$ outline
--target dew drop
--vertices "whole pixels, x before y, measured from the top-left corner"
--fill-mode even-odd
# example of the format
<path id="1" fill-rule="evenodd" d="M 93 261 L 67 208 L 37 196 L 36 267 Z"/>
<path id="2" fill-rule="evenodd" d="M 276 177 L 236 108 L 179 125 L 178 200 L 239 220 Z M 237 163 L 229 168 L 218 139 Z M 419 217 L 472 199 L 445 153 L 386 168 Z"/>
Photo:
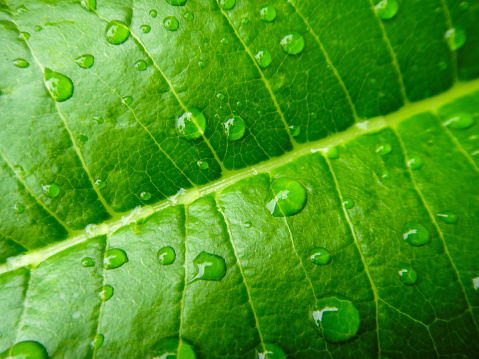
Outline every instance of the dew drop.
<path id="1" fill-rule="evenodd" d="M 404 263 L 400 263 L 397 268 L 399 277 L 402 282 L 406 284 L 413 284 L 416 282 L 417 278 L 417 274 L 415 270 L 408 264 Z"/>
<path id="2" fill-rule="evenodd" d="M 206 127 L 206 119 L 202 111 L 195 107 L 189 107 L 176 121 L 176 127 L 179 135 L 189 140 L 193 140 L 198 138 L 202 136 Z"/>
<path id="3" fill-rule="evenodd" d="M 292 216 L 301 212 L 305 205 L 307 200 L 307 193 L 305 188 L 298 182 L 289 178 L 283 177 L 272 180 L 266 200 L 266 207 L 273 216 L 276 217 Z"/>
<path id="4" fill-rule="evenodd" d="M 219 3 L 220 7 L 224 10 L 229 10 L 235 7 L 236 0 L 220 0 Z"/>
<path id="5" fill-rule="evenodd" d="M 392 149 L 391 145 L 388 143 L 387 143 L 379 145 L 376 149 L 376 152 L 381 155 L 385 155 L 390 153 Z"/>
<path id="6" fill-rule="evenodd" d="M 355 205 L 354 200 L 352 198 L 348 197 L 345 197 L 344 196 L 342 205 L 347 209 L 352 209 Z"/>
<path id="7" fill-rule="evenodd" d="M 423 164 L 423 161 L 421 157 L 417 155 L 413 154 L 411 155 L 409 155 L 408 158 L 407 165 L 413 170 L 417 170 L 421 168 Z"/>
<path id="8" fill-rule="evenodd" d="M 225 37 L 220 40 L 220 41 L 223 45 L 227 45 L 229 44 L 229 40 L 228 37 Z"/>
<path id="9" fill-rule="evenodd" d="M 95 180 L 95 183 L 94 183 L 96 187 L 100 189 L 100 190 L 106 188 L 107 184 L 107 182 L 100 179 Z"/>
<path id="10" fill-rule="evenodd" d="M 292 125 L 288 127 L 290 131 L 291 136 L 293 137 L 297 137 L 301 132 L 301 127 L 298 125 Z"/>
<path id="11" fill-rule="evenodd" d="M 329 251 L 326 248 L 322 247 L 318 247 L 313 249 L 310 251 L 309 257 L 312 263 L 318 265 L 324 265 L 329 263 L 331 259 L 331 255 Z"/>
<path id="12" fill-rule="evenodd" d="M 318 327 L 323 338 L 329 342 L 336 343 L 347 341 L 355 336 L 358 331 L 360 323 L 360 315 L 355 305 L 348 300 L 337 296 L 338 297 L 325 298 L 317 301 L 317 309 L 310 314 L 314 323 Z"/>
<path id="13" fill-rule="evenodd" d="M 93 259 L 89 257 L 84 257 L 81 261 L 81 266 L 85 268 L 92 267 L 95 265 Z"/>
<path id="14" fill-rule="evenodd" d="M 199 280 L 215 281 L 219 281 L 225 276 L 226 272 L 226 264 L 224 258 L 220 256 L 203 251 L 192 261 L 195 267 L 197 272 L 194 277 L 190 282 L 191 283 L 195 282 Z"/>
<path id="15" fill-rule="evenodd" d="M 36 341 L 20 341 L 12 346 L 12 347 L 8 349 L 3 353 L 7 353 L 7 358 L 12 359 L 48 359 L 49 357 L 48 353 L 45 347 L 40 343 Z"/>
<path id="16" fill-rule="evenodd" d="M 451 211 L 447 210 L 446 211 L 442 211 L 442 212 L 437 214 L 438 217 L 444 222 L 450 224 L 454 224 L 457 222 L 457 218 L 456 214 Z"/>
<path id="17" fill-rule="evenodd" d="M 127 105 L 125 106 L 129 106 L 132 102 L 133 100 L 132 96 L 124 96 L 121 100 L 122 104 Z"/>
<path id="18" fill-rule="evenodd" d="M 427 244 L 430 240 L 430 235 L 428 230 L 422 224 L 414 223 L 408 223 L 403 229 L 403 239 L 407 241 L 410 245 L 415 246 L 421 246 Z"/>
<path id="19" fill-rule="evenodd" d="M 454 27 L 454 28 L 447 30 L 445 34 L 445 38 L 449 47 L 451 51 L 454 51 L 462 47 L 466 41 L 466 33 L 464 29 L 460 27 Z"/>
<path id="20" fill-rule="evenodd" d="M 470 114 L 465 112 L 460 112 L 462 113 L 457 113 L 448 117 L 443 123 L 446 126 L 453 129 L 466 129 L 472 127 L 475 123 L 474 117 Z"/>
<path id="21" fill-rule="evenodd" d="M 205 170 L 209 168 L 209 166 L 208 162 L 204 161 L 197 161 L 197 165 L 201 170 Z"/>
<path id="22" fill-rule="evenodd" d="M 147 32 L 148 34 L 151 30 L 151 26 L 144 24 L 140 26 L 141 31 L 146 34 Z"/>
<path id="23" fill-rule="evenodd" d="M 387 20 L 392 18 L 396 15 L 398 11 L 399 5 L 397 0 L 384 0 L 380 2 L 375 6 L 375 9 L 379 17 L 383 20 Z"/>
<path id="24" fill-rule="evenodd" d="M 166 0 L 170 5 L 177 6 L 182 6 L 188 1 L 186 0 Z"/>
<path id="25" fill-rule="evenodd" d="M 273 6 L 265 5 L 267 6 L 263 6 L 260 10 L 260 16 L 263 21 L 268 22 L 272 22 L 276 19 L 277 13 L 276 15 L 276 10 Z"/>
<path id="26" fill-rule="evenodd" d="M 388 180 L 392 177 L 391 176 L 390 173 L 386 172 L 384 172 L 381 176 L 383 179 Z"/>
<path id="27" fill-rule="evenodd" d="M 179 27 L 179 22 L 175 16 L 167 16 L 169 17 L 165 17 L 163 21 L 164 27 L 169 31 L 177 31 Z"/>
<path id="28" fill-rule="evenodd" d="M 94 62 L 94 56 L 90 54 L 85 54 L 78 57 L 74 60 L 77 65 L 82 68 L 89 68 L 93 66 Z"/>
<path id="29" fill-rule="evenodd" d="M 206 62 L 202 61 L 198 61 L 198 64 L 200 68 L 205 68 L 206 66 Z"/>
<path id="30" fill-rule="evenodd" d="M 77 136 L 77 140 L 83 142 L 89 141 L 88 140 L 88 136 L 84 134 L 80 134 Z"/>
<path id="31" fill-rule="evenodd" d="M 157 254 L 158 260 L 161 265 L 166 265 L 164 266 L 170 265 L 174 262 L 176 258 L 176 254 L 174 249 L 170 246 L 165 246 L 160 249 Z"/>
<path id="32" fill-rule="evenodd" d="M 247 221 L 243 223 L 246 228 L 251 228 L 252 227 L 252 223 L 248 221 Z"/>
<path id="33" fill-rule="evenodd" d="M 248 25 L 249 21 L 247 18 L 243 18 L 241 21 L 241 23 L 246 25 L 247 23 Z"/>
<path id="34" fill-rule="evenodd" d="M 41 185 L 43 193 L 48 197 L 51 198 L 57 197 L 60 193 L 61 190 L 59 185 L 55 183 L 54 183 L 47 185 Z"/>
<path id="35" fill-rule="evenodd" d="M 339 152 L 337 147 L 333 147 L 329 149 L 328 149 L 326 153 L 327 158 L 331 160 L 336 159 L 338 159 L 340 157 Z"/>
<path id="36" fill-rule="evenodd" d="M 151 193 L 147 192 L 141 192 L 140 194 L 140 198 L 144 201 L 148 201 L 152 197 Z"/>
<path id="37" fill-rule="evenodd" d="M 264 343 L 264 347 L 263 345 L 258 346 L 255 351 L 255 359 L 286 359 L 287 357 L 282 348 L 281 348 L 275 344 L 268 343 Z"/>
<path id="38" fill-rule="evenodd" d="M 97 350 L 103 345 L 104 341 L 104 335 L 102 334 L 97 334 L 94 339 L 90 344 L 91 348 L 95 350 Z"/>
<path id="39" fill-rule="evenodd" d="M 234 116 L 226 121 L 224 125 L 225 132 L 229 141 L 233 141 L 241 139 L 244 135 L 245 131 L 245 124 L 243 120 L 239 117 L 238 116 Z"/>
<path id="40" fill-rule="evenodd" d="M 158 13 L 157 10 L 153 9 L 152 8 L 149 12 L 149 14 L 152 18 L 156 18 Z"/>
<path id="41" fill-rule="evenodd" d="M 255 56 L 254 56 L 258 64 L 261 68 L 266 68 L 271 64 L 272 60 L 272 58 L 270 52 L 266 49 L 263 48 L 259 50 Z"/>
<path id="42" fill-rule="evenodd" d="M 95 10 L 96 10 L 96 0 L 81 0 L 80 3 L 80 4 L 84 9 L 88 11 Z"/>
<path id="43" fill-rule="evenodd" d="M 13 168 L 14 172 L 20 176 L 23 177 L 27 174 L 26 173 L 24 169 L 21 165 L 15 165 Z"/>
<path id="44" fill-rule="evenodd" d="M 130 31 L 128 27 L 124 22 L 117 20 L 113 20 L 107 24 L 105 32 L 106 38 L 108 42 L 114 45 L 119 45 L 123 43 L 128 39 L 130 35 Z"/>
<path id="45" fill-rule="evenodd" d="M 18 59 L 13 60 L 12 64 L 16 67 L 19 68 L 26 68 L 30 66 L 29 62 L 24 59 L 20 58 L 16 58 Z"/>
<path id="46" fill-rule="evenodd" d="M 103 124 L 104 122 L 104 121 L 103 117 L 99 116 L 93 116 L 92 119 L 98 124 Z"/>
<path id="47" fill-rule="evenodd" d="M 225 95 L 223 93 L 219 93 L 215 96 L 221 101 L 225 99 Z"/>
<path id="48" fill-rule="evenodd" d="M 296 55 L 300 53 L 301 53 L 304 48 L 304 39 L 302 35 L 297 32 L 293 32 L 284 36 L 280 43 L 284 52 L 290 55 Z"/>
<path id="49" fill-rule="evenodd" d="M 25 206 L 19 203 L 15 203 L 13 207 L 12 207 L 14 211 L 15 214 L 20 214 L 24 213 L 25 209 Z"/>
<path id="50" fill-rule="evenodd" d="M 21 38 L 19 39 L 25 40 L 25 41 L 29 39 L 30 37 L 30 33 L 26 32 L 21 32 L 19 37 Z"/>
<path id="51" fill-rule="evenodd" d="M 189 12 L 186 12 L 183 17 L 188 21 L 193 21 L 194 19 L 194 14 Z"/>
<path id="52" fill-rule="evenodd" d="M 143 71 L 147 69 L 147 64 L 145 60 L 140 59 L 134 64 L 134 68 L 138 71 Z"/>
<path id="53" fill-rule="evenodd" d="M 128 257 L 125 251 L 121 249 L 117 248 L 113 248 L 107 250 L 105 255 L 104 264 L 107 270 L 115 269 L 120 267 L 129 261 Z"/>
<path id="54" fill-rule="evenodd" d="M 37 26 L 34 27 L 34 31 L 38 32 L 42 30 L 42 26 L 37 25 Z"/>
<path id="55" fill-rule="evenodd" d="M 152 357 L 160 359 L 196 359 L 197 357 L 193 346 L 183 339 L 182 340 L 180 345 L 179 339 L 175 338 L 165 338 L 153 345 L 152 352 Z"/>
<path id="56" fill-rule="evenodd" d="M 100 300 L 104 302 L 108 301 L 113 296 L 114 292 L 114 288 L 111 285 L 105 284 L 102 289 L 99 293 Z"/>
<path id="57" fill-rule="evenodd" d="M 45 67 L 45 84 L 49 95 L 54 101 L 58 102 L 62 102 L 67 100 L 71 98 L 73 94 L 74 88 L 72 80 L 68 77 L 60 73 L 51 70 Z"/>

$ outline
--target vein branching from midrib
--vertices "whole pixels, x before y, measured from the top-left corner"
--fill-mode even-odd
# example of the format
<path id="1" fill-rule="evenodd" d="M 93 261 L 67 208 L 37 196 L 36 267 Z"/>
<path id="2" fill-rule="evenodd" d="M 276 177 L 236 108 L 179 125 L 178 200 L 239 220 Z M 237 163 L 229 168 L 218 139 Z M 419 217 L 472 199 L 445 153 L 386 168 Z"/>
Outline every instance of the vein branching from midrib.
<path id="1" fill-rule="evenodd" d="M 185 230 L 184 253 L 185 253 L 184 260 L 184 286 L 182 292 L 182 296 L 180 304 L 180 314 L 179 333 L 178 331 L 179 339 L 177 351 L 177 357 L 180 357 L 181 349 L 183 342 L 182 334 L 184 322 L 185 309 L 186 293 L 188 285 L 188 275 L 189 277 L 188 268 L 188 251 L 187 240 L 189 232 L 189 209 L 186 205 L 184 208 L 185 214 Z"/>
<path id="2" fill-rule="evenodd" d="M 28 273 L 28 280 L 25 285 L 24 295 L 23 306 L 22 312 L 20 317 L 16 331 L 16 335 L 15 338 L 14 343 L 18 343 L 20 340 L 20 334 L 22 329 L 24 325 L 26 312 L 28 307 L 28 298 L 29 290 L 33 281 L 33 279 L 34 269 L 30 269 Z"/>
<path id="3" fill-rule="evenodd" d="M 411 169 L 407 164 L 407 151 L 404 144 L 402 139 L 397 131 L 393 129 L 395 135 L 398 139 L 405 162 L 406 167 L 410 178 L 415 190 L 418 195 L 430 218 L 430 219 L 439 235 L 439 237 L 444 248 L 445 253 L 456 275 L 466 302 L 473 321 L 475 325 L 478 336 L 479 334 L 479 327 L 472 310 L 472 306 L 467 295 L 464 285 L 462 282 L 460 274 L 449 252 L 448 247 L 441 229 L 437 222 L 437 221 L 421 191 L 417 184 L 417 183 Z"/>
<path id="4" fill-rule="evenodd" d="M 14 238 L 1 231 L 0 232 L 0 236 L 2 236 L 10 240 L 23 248 L 28 251 L 28 250 L 32 250 L 32 248 L 30 248 L 19 242 Z"/>
<path id="5" fill-rule="evenodd" d="M 218 212 L 220 213 L 225 224 L 227 229 L 227 234 L 235 255 L 236 261 L 242 277 L 248 297 L 248 301 L 252 310 L 254 316 L 256 328 L 257 329 L 263 351 L 266 352 L 266 349 L 263 335 L 260 327 L 259 320 L 252 298 L 250 288 L 248 284 L 237 250 L 233 237 L 229 222 L 220 204 L 216 194 L 215 201 Z"/>
<path id="6" fill-rule="evenodd" d="M 440 0 L 441 5 L 445 18 L 447 27 L 452 30 L 454 28 L 450 12 L 446 2 L 446 0 Z M 457 81 L 457 77 L 458 73 L 457 68 L 458 65 L 457 60 L 457 52 L 455 51 L 451 51 L 452 60 L 452 64 L 454 73 L 454 80 Z"/>

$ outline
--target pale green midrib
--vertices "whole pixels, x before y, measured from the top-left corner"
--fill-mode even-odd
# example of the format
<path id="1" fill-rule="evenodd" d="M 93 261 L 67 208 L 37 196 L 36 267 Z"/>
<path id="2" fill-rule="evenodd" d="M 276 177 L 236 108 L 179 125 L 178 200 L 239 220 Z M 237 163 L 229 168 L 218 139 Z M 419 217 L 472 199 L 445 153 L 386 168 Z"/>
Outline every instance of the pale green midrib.
<path id="1" fill-rule="evenodd" d="M 453 24 L 451 16 L 450 11 L 445 0 L 440 0 L 441 6 L 443 10 L 446 22 L 448 29 L 454 29 Z M 454 73 L 454 80 L 456 83 L 458 75 L 457 66 L 458 68 L 457 59 L 457 51 L 451 51 L 452 60 L 452 64 Z"/>
<path id="2" fill-rule="evenodd" d="M 188 190 L 174 201 L 170 199 L 162 201 L 151 207 L 157 212 L 175 204 L 188 204 L 209 193 L 219 191 L 244 178 L 252 176 L 260 172 L 269 172 L 288 163 L 299 157 L 313 152 L 324 151 L 335 146 L 349 141 L 367 132 L 384 128 L 388 126 L 396 127 L 400 122 L 420 113 L 431 111 L 435 112 L 438 108 L 459 98 L 479 90 L 479 79 L 468 82 L 459 82 L 447 92 L 416 103 L 409 103 L 398 111 L 382 117 L 377 117 L 357 124 L 342 132 L 321 140 L 300 145 L 290 152 L 261 164 L 244 169 L 231 172 L 218 181 L 200 187 Z M 90 238 L 83 232 L 68 239 L 8 260 L 6 264 L 0 265 L 0 274 L 30 264 L 34 265 L 61 251 L 83 242 Z M 131 215 L 134 210 L 125 213 L 119 213 L 109 221 L 103 223 L 109 226 L 109 231 L 113 232 L 119 228 L 142 217 L 134 216 L 124 225 L 120 217 Z M 361 125 L 368 123 L 367 129 L 362 129 Z"/>

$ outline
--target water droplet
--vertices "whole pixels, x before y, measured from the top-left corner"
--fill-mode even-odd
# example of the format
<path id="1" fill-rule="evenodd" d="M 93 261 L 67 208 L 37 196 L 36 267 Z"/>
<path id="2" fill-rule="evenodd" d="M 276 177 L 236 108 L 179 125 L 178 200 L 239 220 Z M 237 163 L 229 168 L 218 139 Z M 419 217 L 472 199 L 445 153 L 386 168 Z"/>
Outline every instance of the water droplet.
<path id="1" fill-rule="evenodd" d="M 179 135 L 189 140 L 193 140 L 198 138 L 202 136 L 206 127 L 206 119 L 202 111 L 194 107 L 189 107 L 176 121 L 176 127 Z"/>
<path id="2" fill-rule="evenodd" d="M 95 349 L 97 350 L 103 345 L 104 341 L 104 335 L 102 334 L 97 334 L 94 339 L 90 344 L 91 348 L 95 350 Z"/>
<path id="3" fill-rule="evenodd" d="M 375 6 L 375 9 L 378 15 L 381 19 L 386 20 L 393 18 L 397 13 L 398 11 L 399 5 L 397 0 L 384 0 L 380 2 Z"/>
<path id="4" fill-rule="evenodd" d="M 102 189 L 106 188 L 107 184 L 107 182 L 100 179 L 97 179 L 94 184 L 95 184 L 95 186 L 101 190 Z"/>
<path id="5" fill-rule="evenodd" d="M 317 305 L 319 309 L 312 312 L 311 315 L 313 321 L 319 329 L 321 334 L 325 340 L 334 343 L 344 342 L 354 337 L 358 331 L 360 323 L 360 316 L 358 311 L 354 304 L 348 300 L 338 297 L 325 298 L 318 300 Z"/>
<path id="6" fill-rule="evenodd" d="M 427 244 L 430 240 L 430 235 L 428 230 L 422 224 L 414 223 L 408 223 L 403 230 L 403 239 L 407 241 L 410 245 L 415 246 L 421 246 Z"/>
<path id="7" fill-rule="evenodd" d="M 144 33 L 149 33 L 151 30 L 151 26 L 144 24 L 140 26 L 141 31 Z"/>
<path id="8" fill-rule="evenodd" d="M 421 168 L 423 164 L 423 161 L 421 157 L 417 155 L 413 154 L 412 154 L 408 156 L 408 160 L 407 163 L 409 167 L 413 170 L 417 170 Z"/>
<path id="9" fill-rule="evenodd" d="M 152 349 L 152 353 L 151 357 L 162 359 L 196 359 L 197 357 L 193 346 L 183 339 L 182 338 L 181 345 L 179 339 L 175 338 L 165 338 L 154 344 Z"/>
<path id="10" fill-rule="evenodd" d="M 272 58 L 270 52 L 266 49 L 262 48 L 264 49 L 260 49 L 256 55 L 254 56 L 258 64 L 261 68 L 266 68 L 271 64 L 272 60 Z"/>
<path id="11" fill-rule="evenodd" d="M 51 198 L 57 197 L 60 193 L 61 189 L 60 190 L 60 186 L 55 183 L 48 185 L 41 185 L 43 193 L 48 197 Z"/>
<path id="12" fill-rule="evenodd" d="M 84 134 L 80 134 L 77 136 L 77 140 L 83 142 L 89 141 L 88 140 L 88 136 Z"/>
<path id="13" fill-rule="evenodd" d="M 51 70 L 45 67 L 45 84 L 48 91 L 49 96 L 56 102 L 62 102 L 67 100 L 71 98 L 73 94 L 74 88 L 72 80 L 68 77 L 60 73 Z"/>
<path id="14" fill-rule="evenodd" d="M 477 291 L 479 288 L 479 277 L 476 277 L 472 279 L 474 289 Z"/>
<path id="15" fill-rule="evenodd" d="M 475 124 L 475 122 L 474 118 L 471 114 L 463 112 L 459 113 L 457 113 L 448 117 L 446 121 L 443 122 L 444 125 L 450 128 L 455 129 L 465 129 L 469 128 Z"/>
<path id="16" fill-rule="evenodd" d="M 115 269 L 120 267 L 129 261 L 128 257 L 125 251 L 121 249 L 117 248 L 112 248 L 114 249 L 108 249 L 105 254 L 104 264 L 107 270 Z"/>
<path id="17" fill-rule="evenodd" d="M 103 124 L 104 122 L 104 121 L 103 117 L 99 116 L 93 116 L 92 119 L 98 124 Z"/>
<path id="18" fill-rule="evenodd" d="M 438 217 L 444 222 L 450 224 L 454 224 L 457 222 L 457 218 L 456 214 L 451 211 L 447 210 L 446 211 L 442 211 L 442 212 L 437 214 Z"/>
<path id="19" fill-rule="evenodd" d="M 286 359 L 287 357 L 283 350 L 278 346 L 274 344 L 268 343 L 264 343 L 264 348 L 263 345 L 258 346 L 255 351 L 255 359 Z"/>
<path id="20" fill-rule="evenodd" d="M 167 16 L 169 17 L 165 17 L 163 21 L 164 27 L 169 31 L 177 31 L 179 27 L 179 22 L 175 16 Z"/>
<path id="21" fill-rule="evenodd" d="M 193 21 L 194 19 L 194 14 L 189 12 L 187 12 L 184 14 L 184 18 L 188 21 Z"/>
<path id="22" fill-rule="evenodd" d="M 223 45 L 227 45 L 229 44 L 229 40 L 228 37 L 225 37 L 220 40 Z"/>
<path id="23" fill-rule="evenodd" d="M 19 203 L 15 203 L 13 207 L 13 208 L 15 214 L 20 214 L 24 213 L 25 209 L 25 206 Z"/>
<path id="24" fill-rule="evenodd" d="M 413 284 L 416 282 L 417 278 L 417 274 L 415 270 L 408 264 L 404 263 L 400 263 L 398 266 L 398 274 L 400 278 L 401 281 L 406 284 Z"/>
<path id="25" fill-rule="evenodd" d="M 327 158 L 332 160 L 333 159 L 338 159 L 340 157 L 339 152 L 337 148 L 338 147 L 333 147 L 329 149 L 328 149 L 326 153 Z"/>
<path id="26" fill-rule="evenodd" d="M 170 5 L 177 6 L 182 6 L 188 1 L 186 0 L 166 0 Z"/>
<path id="27" fill-rule="evenodd" d="M 81 261 L 81 266 L 86 268 L 91 267 L 93 267 L 95 264 L 92 258 L 88 257 L 84 257 Z"/>
<path id="28" fill-rule="evenodd" d="M 220 0 L 219 3 L 220 7 L 224 10 L 229 10 L 235 7 L 236 0 Z"/>
<path id="29" fill-rule="evenodd" d="M 10 359 L 48 359 L 49 356 L 47 351 L 43 345 L 36 341 L 20 341 L 12 346 L 11 348 L 6 350 L 5 353 L 8 355 L 6 357 Z"/>
<path id="30" fill-rule="evenodd" d="M 386 172 L 384 172 L 381 176 L 383 179 L 388 180 L 392 177 L 391 176 L 390 173 Z"/>
<path id="31" fill-rule="evenodd" d="M 288 127 L 290 131 L 291 136 L 293 137 L 297 137 L 301 132 L 301 127 L 298 125 L 292 125 Z"/>
<path id="32" fill-rule="evenodd" d="M 351 209 L 353 208 L 355 204 L 353 199 L 348 197 L 345 197 L 344 196 L 342 205 L 347 209 Z"/>
<path id="33" fill-rule="evenodd" d="M 149 12 L 149 14 L 152 18 L 156 18 L 158 13 L 157 10 L 153 9 L 152 8 Z"/>
<path id="34" fill-rule="evenodd" d="M 18 175 L 22 177 L 23 177 L 27 174 L 26 173 L 22 166 L 20 165 L 15 165 L 13 168 L 14 172 Z"/>
<path id="35" fill-rule="evenodd" d="M 248 25 L 249 21 L 247 18 L 243 18 L 241 21 L 241 23 L 246 25 L 247 23 Z"/>
<path id="36" fill-rule="evenodd" d="M 464 29 L 460 27 L 454 27 L 454 28 L 447 30 L 445 34 L 445 38 L 449 47 L 451 51 L 454 51 L 462 47 L 466 41 L 466 33 Z"/>
<path id="37" fill-rule="evenodd" d="M 280 43 L 285 53 L 289 54 L 290 55 L 296 55 L 300 53 L 301 53 L 304 48 L 304 39 L 302 35 L 297 32 L 293 32 L 284 36 Z"/>
<path id="38" fill-rule="evenodd" d="M 198 64 L 200 68 L 205 68 L 206 66 L 206 62 L 202 61 L 198 61 Z"/>
<path id="39" fill-rule="evenodd" d="M 243 223 L 246 228 L 251 228 L 252 227 L 252 223 L 248 221 L 247 221 Z"/>
<path id="40" fill-rule="evenodd" d="M 148 201 L 152 197 L 151 193 L 147 192 L 141 192 L 140 194 L 140 198 L 144 201 Z"/>
<path id="41" fill-rule="evenodd" d="M 110 300 L 114 293 L 114 289 L 111 285 L 105 284 L 102 289 L 99 293 L 100 300 L 104 302 Z"/>
<path id="42" fill-rule="evenodd" d="M 121 100 L 122 104 L 127 105 L 125 106 L 129 106 L 132 102 L 133 100 L 132 96 L 124 96 Z"/>
<path id="43" fill-rule="evenodd" d="M 307 200 L 307 193 L 304 187 L 297 181 L 284 177 L 272 180 L 266 201 L 266 207 L 274 217 L 292 216 L 301 212 L 305 205 Z"/>
<path id="44" fill-rule="evenodd" d="M 263 21 L 267 22 L 271 22 L 275 20 L 277 15 L 276 13 L 276 9 L 272 6 L 266 5 L 267 6 L 263 6 L 260 10 L 260 16 Z"/>
<path id="45" fill-rule="evenodd" d="M 25 40 L 25 41 L 29 39 L 30 37 L 30 33 L 26 32 L 21 32 L 19 37 L 21 38 L 19 39 Z"/>
<path id="46" fill-rule="evenodd" d="M 381 155 L 385 155 L 390 153 L 392 149 L 391 145 L 388 143 L 387 143 L 379 145 L 376 149 L 376 152 Z"/>
<path id="47" fill-rule="evenodd" d="M 329 251 L 326 248 L 322 247 L 318 247 L 311 250 L 310 253 L 309 257 L 312 263 L 318 265 L 324 265 L 329 263 L 331 259 L 331 255 Z"/>
<path id="48" fill-rule="evenodd" d="M 317 118 L 317 116 L 318 116 L 316 112 L 312 112 L 310 116 L 312 117 L 310 118 Z"/>
<path id="49" fill-rule="evenodd" d="M 94 56 L 90 54 L 85 54 L 78 57 L 74 60 L 77 65 L 82 68 L 89 68 L 93 66 L 94 62 Z"/>
<path id="50" fill-rule="evenodd" d="M 80 3 L 80 4 L 84 9 L 88 11 L 95 10 L 96 10 L 96 0 L 81 0 Z"/>
<path id="51" fill-rule="evenodd" d="M 157 254 L 159 263 L 162 265 L 170 265 L 175 261 L 176 255 L 175 250 L 170 246 L 165 246 L 160 249 Z"/>
<path id="52" fill-rule="evenodd" d="M 209 168 L 209 166 L 208 162 L 204 161 L 197 161 L 197 164 L 200 169 L 204 170 Z"/>
<path id="53" fill-rule="evenodd" d="M 192 283 L 200 280 L 219 281 L 225 276 L 226 272 L 226 264 L 224 258 L 220 256 L 202 251 L 193 261 L 197 271 L 195 277 L 189 282 Z"/>
<path id="54" fill-rule="evenodd" d="M 218 93 L 216 96 L 218 99 L 222 101 L 223 99 L 224 101 L 225 95 L 222 93 Z"/>
<path id="55" fill-rule="evenodd" d="M 117 20 L 113 20 L 107 24 L 105 32 L 106 38 L 108 42 L 114 45 L 119 45 L 123 43 L 128 39 L 130 35 L 130 31 L 128 27 L 124 22 Z"/>
<path id="56" fill-rule="evenodd" d="M 243 120 L 239 117 L 235 116 L 226 121 L 224 124 L 225 132 L 229 141 L 233 141 L 241 139 L 244 135 L 245 131 L 245 124 Z"/>
<path id="57" fill-rule="evenodd" d="M 18 59 L 13 60 L 13 62 L 12 62 L 15 67 L 21 68 L 25 68 L 29 67 L 29 62 L 24 59 L 20 58 L 16 58 Z"/>
<path id="58" fill-rule="evenodd" d="M 147 64 L 145 60 L 140 59 L 134 64 L 134 68 L 138 71 L 143 71 L 147 69 Z"/>
<path id="59" fill-rule="evenodd" d="M 42 30 L 42 26 L 37 25 L 37 26 L 34 27 L 34 31 L 38 32 Z"/>

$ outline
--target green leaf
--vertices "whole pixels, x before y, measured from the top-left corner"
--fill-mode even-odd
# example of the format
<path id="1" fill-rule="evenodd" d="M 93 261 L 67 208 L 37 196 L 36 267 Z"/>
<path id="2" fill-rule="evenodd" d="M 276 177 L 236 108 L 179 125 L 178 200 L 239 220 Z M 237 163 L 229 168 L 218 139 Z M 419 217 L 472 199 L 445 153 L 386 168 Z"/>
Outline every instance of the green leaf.
<path id="1" fill-rule="evenodd" d="M 145 0 L 116 2 L 88 0 L 28 1 L 0 0 L 0 262 L 0 358 L 317 358 L 371 358 L 476 357 L 479 352 L 479 271 L 477 234 L 479 226 L 479 2 L 445 0 L 273 0 L 265 3 L 249 0 Z"/>

